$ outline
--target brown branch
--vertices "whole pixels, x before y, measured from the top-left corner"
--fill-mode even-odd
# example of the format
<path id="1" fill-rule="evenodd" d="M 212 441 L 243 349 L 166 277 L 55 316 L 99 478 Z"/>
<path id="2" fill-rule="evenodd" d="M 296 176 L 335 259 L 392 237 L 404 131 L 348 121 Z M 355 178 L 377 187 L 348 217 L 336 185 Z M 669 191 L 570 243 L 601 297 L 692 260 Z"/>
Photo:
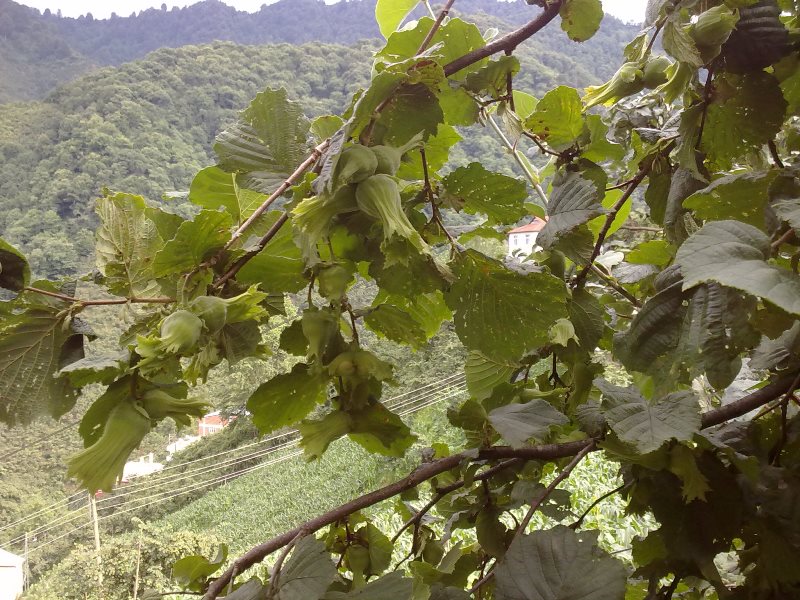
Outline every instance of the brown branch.
<path id="1" fill-rule="evenodd" d="M 659 227 L 635 226 L 624 225 L 619 228 L 622 230 L 637 232 L 643 232 L 662 233 L 663 229 Z"/>
<path id="2" fill-rule="evenodd" d="M 218 289 L 222 287 L 226 282 L 232 278 L 244 267 L 246 263 L 260 253 L 271 239 L 278 233 L 281 228 L 287 221 L 289 217 L 288 213 L 283 213 L 258 242 L 255 247 L 241 257 L 229 268 L 227 272 L 214 283 L 214 288 Z"/>
<path id="3" fill-rule="evenodd" d="M 772 251 L 777 251 L 781 245 L 790 241 L 795 235 L 795 231 L 790 227 L 782 236 L 771 244 Z"/>
<path id="4" fill-rule="evenodd" d="M 527 131 L 523 130 L 523 135 L 529 139 L 534 142 L 541 152 L 543 154 L 557 157 L 563 160 L 564 158 L 564 154 L 551 149 L 544 145 L 537 135 Z"/>
<path id="5" fill-rule="evenodd" d="M 707 79 L 704 87 L 703 100 L 702 102 L 703 106 L 699 128 L 695 145 L 695 149 L 699 150 L 701 145 L 708 114 L 708 109 L 711 102 L 713 89 L 713 70 L 710 66 L 707 70 Z"/>
<path id="6" fill-rule="evenodd" d="M 38 288 L 26 286 L 22 290 L 42 295 L 55 298 L 84 306 L 93 306 L 122 305 L 132 303 L 138 303 L 167 304 L 177 302 L 172 298 L 163 297 L 149 298 L 142 298 L 136 297 L 112 299 L 85 300 L 67 295 L 49 291 Z"/>
<path id="7" fill-rule="evenodd" d="M 427 49 L 436 33 L 440 28 L 443 22 L 456 0 L 449 0 L 445 6 L 440 12 L 436 20 L 421 44 L 416 53 L 418 55 L 422 54 Z"/>
<path id="8" fill-rule="evenodd" d="M 404 523 L 391 540 L 393 544 L 397 541 L 404 531 L 408 529 L 412 525 L 416 527 L 425 515 L 443 498 L 454 491 L 459 489 L 465 485 L 465 480 L 460 480 L 446 486 L 437 489 L 433 498 L 409 519 Z M 473 481 L 485 481 L 501 471 L 523 462 L 521 459 L 514 458 L 505 461 L 473 477 Z"/>
<path id="9" fill-rule="evenodd" d="M 459 251 L 457 242 L 445 226 L 441 218 L 441 215 L 435 201 L 429 175 L 429 171 L 426 154 L 424 148 L 420 148 L 421 163 L 423 168 L 423 179 L 424 177 L 423 191 L 431 205 L 432 216 L 431 221 L 437 225 L 445 235 L 454 251 Z"/>
<path id="10" fill-rule="evenodd" d="M 304 173 L 309 168 L 319 159 L 330 144 L 330 139 L 326 139 L 313 149 L 311 153 L 284 182 L 281 186 L 260 205 L 256 210 L 233 234 L 229 242 L 225 245 L 224 250 L 229 250 L 234 244 L 255 221 L 270 207 L 273 202 L 284 194 Z"/>
<path id="11" fill-rule="evenodd" d="M 477 461 L 514 459 L 529 460 L 551 460 L 579 455 L 594 448 L 595 441 L 590 439 L 560 444 L 551 444 L 520 448 L 504 447 L 492 447 L 481 450 L 476 455 L 473 450 L 457 454 L 424 464 L 404 478 L 353 500 L 306 522 L 295 528 L 254 547 L 236 560 L 219 578 L 212 582 L 204 596 L 204 600 L 215 600 L 236 573 L 240 573 L 260 562 L 267 556 L 284 547 L 305 530 L 309 535 L 324 527 L 344 519 L 349 515 L 414 488 L 426 481 L 456 467 L 463 461 Z M 741 399 L 703 414 L 701 428 L 708 428 L 741 416 L 793 390 L 796 374 L 773 382 Z"/>
<path id="12" fill-rule="evenodd" d="M 595 441 L 591 440 L 580 452 L 574 456 L 572 460 L 532 503 L 529 509 L 517 528 L 512 539 L 512 544 L 519 536 L 523 534 L 535 513 L 542 504 L 555 490 L 559 484 L 571 474 L 574 469 L 588 454 L 596 449 Z M 470 591 L 471 595 L 475 593 L 484 585 L 493 578 L 495 569 L 494 568 L 497 564 L 496 562 L 492 569 L 475 584 Z"/>
<path id="13" fill-rule="evenodd" d="M 324 527 L 344 519 L 349 515 L 414 488 L 426 481 L 458 466 L 464 460 L 497 460 L 515 458 L 526 460 L 548 460 L 573 456 L 587 446 L 592 441 L 584 440 L 562 444 L 550 444 L 525 448 L 494 447 L 481 450 L 477 455 L 472 451 L 452 455 L 436 461 L 424 464 L 403 479 L 373 491 L 310 520 L 300 526 L 279 535 L 253 548 L 237 559 L 219 578 L 212 582 L 204 596 L 204 600 L 216 599 L 231 579 L 234 571 L 241 573 L 290 542 L 302 531 L 315 532 Z"/>
<path id="14" fill-rule="evenodd" d="M 445 65 L 444 70 L 446 76 L 450 76 L 459 71 L 483 59 L 500 52 L 513 51 L 518 45 L 534 35 L 552 21 L 559 12 L 564 0 L 556 0 L 550 4 L 534 19 L 525 25 L 510 33 Z"/>
<path id="15" fill-rule="evenodd" d="M 587 265 L 578 273 L 573 283 L 573 288 L 578 289 L 583 286 L 585 280 L 595 261 L 600 254 L 602 247 L 616 217 L 619 212 L 638 187 L 648 175 L 651 169 L 652 162 L 647 165 L 641 167 L 638 173 L 630 182 L 624 193 L 611 209 L 607 215 Z"/>

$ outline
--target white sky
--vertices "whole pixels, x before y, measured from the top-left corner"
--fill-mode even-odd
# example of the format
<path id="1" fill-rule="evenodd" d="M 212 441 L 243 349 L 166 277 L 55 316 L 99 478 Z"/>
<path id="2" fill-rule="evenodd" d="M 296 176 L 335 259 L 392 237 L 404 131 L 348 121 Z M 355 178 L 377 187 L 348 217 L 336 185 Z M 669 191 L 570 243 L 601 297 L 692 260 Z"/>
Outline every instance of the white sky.
<path id="1" fill-rule="evenodd" d="M 64 16 L 77 17 L 90 11 L 95 18 L 108 18 L 112 12 L 116 12 L 118 16 L 127 16 L 132 13 L 152 7 L 159 7 L 165 1 L 168 7 L 194 4 L 197 0 L 58 0 L 16 0 L 17 2 L 43 10 L 48 8 L 55 13 L 59 8 Z M 643 21 L 647 0 L 602 0 L 605 10 L 623 20 L 639 22 Z M 253 12 L 258 11 L 262 4 L 271 4 L 276 0 L 223 0 L 226 4 L 234 6 L 238 9 Z M 336 0 L 325 0 L 330 4 Z"/>

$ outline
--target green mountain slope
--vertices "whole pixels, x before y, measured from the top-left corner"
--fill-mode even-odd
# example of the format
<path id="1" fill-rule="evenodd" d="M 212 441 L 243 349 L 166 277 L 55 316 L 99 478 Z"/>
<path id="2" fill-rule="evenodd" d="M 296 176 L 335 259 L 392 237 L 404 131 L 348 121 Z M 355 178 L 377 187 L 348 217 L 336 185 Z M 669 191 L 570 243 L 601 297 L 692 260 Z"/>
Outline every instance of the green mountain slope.
<path id="1" fill-rule="evenodd" d="M 216 0 L 206 0 L 181 9 L 150 9 L 128 16 L 114 16 L 106 20 L 95 19 L 88 15 L 75 19 L 61 17 L 48 11 L 43 14 L 8 0 L 0 0 L 0 87 L 0 102 L 42 97 L 56 85 L 71 80 L 96 65 L 117 65 L 140 58 L 157 49 L 229 41 L 244 44 L 290 43 L 297 44 L 310 42 L 351 44 L 359 40 L 380 38 L 374 18 L 375 0 L 352 0 L 331 5 L 318 0 L 280 0 L 253 13 L 240 12 Z M 616 52 L 623 41 L 631 37 L 634 29 L 608 17 L 600 33 L 587 44 L 573 44 L 553 27 L 543 32 L 534 45 L 541 53 L 556 52 L 571 56 L 577 63 L 570 68 L 581 72 L 581 64 L 590 65 L 587 70 L 606 79 L 611 73 L 607 71 L 617 60 L 603 60 L 609 51 Z M 480 20 L 499 19 L 506 24 L 518 24 L 531 19 L 538 9 L 521 0 L 502 2 L 491 0 L 461 0 L 452 10 L 454 16 L 478 16 Z"/>
<path id="2" fill-rule="evenodd" d="M 63 37 L 56 24 L 39 15 L 36 10 L 5 0 L 0 0 L 0 103 L 43 97 L 57 85 L 71 80 L 92 68 L 94 63 L 71 46 Z"/>
<path id="3" fill-rule="evenodd" d="M 0 117 L 0 234 L 28 254 L 35 272 L 42 276 L 69 274 L 86 269 L 95 227 L 93 200 L 104 186 L 139 194 L 156 201 L 166 192 L 187 190 L 193 173 L 212 162 L 210 154 L 214 137 L 257 92 L 267 87 L 286 87 L 291 97 L 302 102 L 309 117 L 344 108 L 355 90 L 366 81 L 374 42 L 364 42 L 349 46 L 323 44 L 252 46 L 220 42 L 209 45 L 159 50 L 138 61 L 120 67 L 100 69 L 58 89 L 45 101 L 19 105 L 3 105 Z M 523 64 L 522 88 L 536 92 L 557 83 L 584 85 L 600 80 L 601 74 L 591 70 L 605 61 L 581 65 L 567 54 L 531 44 L 518 52 Z M 506 159 L 488 134 L 473 136 L 455 159 L 466 160 L 468 155 L 495 153 L 497 169 Z"/>

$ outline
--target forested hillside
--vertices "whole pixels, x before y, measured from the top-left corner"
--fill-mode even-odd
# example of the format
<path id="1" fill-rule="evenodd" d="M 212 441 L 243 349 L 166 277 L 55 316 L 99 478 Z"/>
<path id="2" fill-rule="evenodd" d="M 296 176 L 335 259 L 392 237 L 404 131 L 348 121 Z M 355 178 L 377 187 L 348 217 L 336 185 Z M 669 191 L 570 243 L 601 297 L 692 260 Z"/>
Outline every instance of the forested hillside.
<path id="1" fill-rule="evenodd" d="M 43 102 L 0 105 L 0 234 L 28 254 L 37 276 L 55 276 L 91 267 L 84 258 L 89 255 L 96 223 L 92 201 L 104 187 L 140 194 L 153 201 L 170 192 L 187 190 L 193 173 L 209 163 L 214 136 L 244 107 L 248 99 L 265 87 L 286 87 L 290 97 L 301 101 L 308 116 L 343 110 L 351 93 L 367 81 L 374 42 L 364 41 L 349 46 L 311 43 L 300 45 L 247 46 L 224 42 L 156 51 L 142 60 L 116 67 L 100 69 L 56 90 Z M 597 46 L 597 60 L 581 62 L 579 57 L 547 48 L 544 41 L 519 50 L 523 70 L 520 78 L 525 88 L 540 92 L 556 84 L 583 86 L 601 80 L 607 64 L 613 64 L 620 53 L 613 31 L 623 28 L 611 20 L 606 44 Z M 472 136 L 455 157 L 488 155 L 497 157 L 488 163 L 500 168 L 503 160 L 497 141 L 489 136 Z M 495 18 L 486 18 L 486 24 L 504 25 Z"/>
<path id="2" fill-rule="evenodd" d="M 76 19 L 61 17 L 48 11 L 43 14 L 9 0 L 0 0 L 0 102 L 41 98 L 57 84 L 74 79 L 78 74 L 103 65 L 117 65 L 134 60 L 160 48 L 202 44 L 218 41 L 230 41 L 242 44 L 302 43 L 313 42 L 351 44 L 359 40 L 379 38 L 379 34 L 374 18 L 375 0 L 357 0 L 329 5 L 320 0 L 280 0 L 254 13 L 238 11 L 216 0 L 206 0 L 182 9 L 152 9 L 102 20 L 88 15 Z M 553 52 L 569 56 L 575 61 L 569 68 L 580 74 L 594 74 L 604 79 L 611 75 L 620 48 L 635 30 L 608 16 L 600 33 L 587 44 L 572 43 L 556 30 L 543 32 L 541 37 L 530 45 L 548 63 L 548 54 Z M 456 4 L 453 15 L 482 16 L 483 23 L 514 24 L 530 18 L 532 8 L 524 1 L 467 0 Z"/>

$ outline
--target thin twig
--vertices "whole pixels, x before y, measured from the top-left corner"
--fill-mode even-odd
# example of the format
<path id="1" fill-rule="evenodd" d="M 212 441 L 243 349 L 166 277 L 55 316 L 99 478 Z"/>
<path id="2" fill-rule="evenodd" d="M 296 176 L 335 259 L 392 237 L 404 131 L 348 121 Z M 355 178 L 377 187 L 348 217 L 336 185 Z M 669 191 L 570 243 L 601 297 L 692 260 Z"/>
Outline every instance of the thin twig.
<path id="1" fill-rule="evenodd" d="M 656 41 L 661 30 L 664 26 L 667 20 L 666 16 L 660 19 L 656 25 L 654 33 L 647 46 L 642 54 L 642 58 L 646 57 L 651 51 Z"/>
<path id="2" fill-rule="evenodd" d="M 785 165 L 780 157 L 777 147 L 773 139 L 768 142 L 768 148 L 770 152 L 772 158 L 776 166 L 781 169 L 785 168 Z"/>
<path id="3" fill-rule="evenodd" d="M 421 44 L 415 55 L 420 55 L 427 49 L 436 33 L 440 28 L 444 20 L 448 14 L 455 0 L 449 0 L 445 6 L 440 12 L 436 20 Z"/>
<path id="4" fill-rule="evenodd" d="M 176 299 L 163 297 L 149 298 L 130 297 L 130 298 L 87 300 L 81 299 L 67 295 L 49 291 L 33 287 L 27 286 L 22 290 L 42 295 L 55 298 L 84 306 L 95 306 L 118 305 L 137 303 L 167 304 L 176 302 Z"/>
<path id="5" fill-rule="evenodd" d="M 788 405 L 791 398 L 792 400 L 794 391 L 800 384 L 800 374 L 799 372 L 781 401 L 779 405 L 781 409 L 781 436 L 778 442 L 770 453 L 770 463 L 776 466 L 780 466 L 780 460 L 781 454 L 788 440 Z"/>
<path id="6" fill-rule="evenodd" d="M 417 525 L 422 519 L 442 498 L 465 485 L 465 480 L 461 480 L 437 489 L 434 497 L 414 515 L 404 523 L 391 540 L 393 544 L 397 541 L 404 531 L 413 525 Z M 524 462 L 520 459 L 513 458 L 505 461 L 473 477 L 473 481 L 486 481 L 497 473 Z"/>
<path id="7" fill-rule="evenodd" d="M 514 537 L 516 538 L 523 534 L 529 524 L 533 516 L 541 505 L 552 493 L 561 482 L 568 477 L 575 468 L 588 454 L 596 449 L 596 443 L 592 439 L 591 442 L 585 446 L 559 474 L 545 489 L 542 493 L 531 505 L 528 511 L 517 529 Z"/>
<path id="8" fill-rule="evenodd" d="M 704 89 L 703 107 L 695 148 L 698 149 L 700 148 L 707 118 L 708 109 L 711 101 L 713 76 L 713 70 L 710 66 L 707 70 L 707 77 Z"/>
<path id="9" fill-rule="evenodd" d="M 598 504 L 617 493 L 622 491 L 631 484 L 623 484 L 611 490 L 594 500 L 574 523 L 572 523 L 569 527 L 574 530 L 578 529 L 588 515 Z"/>
<path id="10" fill-rule="evenodd" d="M 271 195 L 259 206 L 233 234 L 229 242 L 225 245 L 224 250 L 229 250 L 244 233 L 271 205 L 276 200 L 284 194 L 305 172 L 309 168 L 321 157 L 323 153 L 330 145 L 330 139 L 326 139 L 313 149 L 311 153 L 279 187 L 275 192 Z"/>
<path id="11" fill-rule="evenodd" d="M 236 275 L 245 265 L 249 261 L 261 252 L 268 243 L 280 230 L 283 225 L 288 221 L 289 215 L 285 211 L 262 237 L 253 248 L 241 257 L 229 268 L 227 272 L 214 283 L 213 287 L 217 289 L 221 288 L 225 283 Z"/>
<path id="12" fill-rule="evenodd" d="M 588 454 L 596 449 L 595 441 L 591 440 L 572 460 L 546 488 L 536 500 L 532 502 L 530 507 L 525 516 L 517 528 L 511 542 L 513 544 L 518 537 L 523 534 L 535 513 L 541 505 L 553 492 L 560 483 L 569 476 L 574 469 Z M 475 593 L 484 585 L 494 577 L 494 566 L 489 572 L 476 583 L 470 591 L 471 595 Z"/>
<path id="13" fill-rule="evenodd" d="M 563 154 L 551 149 L 544 145 L 537 135 L 527 131 L 523 130 L 523 135 L 535 143 L 542 153 L 547 155 L 554 156 L 559 158 L 563 158 L 565 156 Z"/>
<path id="14" fill-rule="evenodd" d="M 307 535 L 305 531 L 300 531 L 297 535 L 290 543 L 285 546 L 275 563 L 270 578 L 270 583 L 267 595 L 267 600 L 271 600 L 277 592 L 280 577 L 280 573 L 282 566 L 288 555 L 300 540 Z"/>
<path id="15" fill-rule="evenodd" d="M 549 201 L 544 191 L 539 182 L 538 176 L 529 169 L 528 165 L 515 145 L 507 137 L 493 117 L 484 110 L 484 116 L 486 120 L 497 135 L 502 143 L 507 148 L 523 171 L 525 175 L 531 183 L 545 206 L 547 205 Z"/>
<path id="16" fill-rule="evenodd" d="M 426 154 L 424 147 L 419 149 L 420 154 L 424 180 L 423 191 L 430 203 L 432 212 L 431 221 L 437 225 L 446 236 L 453 250 L 457 252 L 461 251 L 455 239 L 445 226 L 441 218 L 440 212 L 435 202 L 432 186 L 430 182 L 429 172 Z"/>
<path id="17" fill-rule="evenodd" d="M 512 112 L 516 112 L 515 103 L 513 92 L 513 76 L 510 70 L 506 75 L 506 92 L 508 104 Z M 511 57 L 513 54 L 513 49 L 505 50 L 505 55 Z"/>
<path id="18" fill-rule="evenodd" d="M 780 246 L 789 241 L 795 236 L 795 232 L 793 228 L 789 228 L 781 237 L 771 244 L 772 251 L 777 251 L 780 247 Z"/>
<path id="19" fill-rule="evenodd" d="M 659 227 L 635 226 L 623 225 L 618 229 L 636 232 L 643 232 L 662 233 L 663 229 Z"/>
<path id="20" fill-rule="evenodd" d="M 613 206 L 607 215 L 588 263 L 578 274 L 573 283 L 573 289 L 580 289 L 583 285 L 589 271 L 600 254 L 604 242 L 619 212 L 638 187 L 648 175 L 650 173 L 652 162 L 647 165 L 641 167 L 638 173 L 630 182 L 627 188 L 621 197 Z"/>
<path id="21" fill-rule="evenodd" d="M 559 13 L 563 0 L 555 0 L 546 7 L 536 18 L 514 31 L 493 41 L 488 44 L 469 53 L 449 63 L 444 67 L 445 75 L 449 77 L 455 73 L 471 65 L 497 53 L 515 49 L 518 45 L 534 35 L 552 21 Z"/>
<path id="22" fill-rule="evenodd" d="M 641 308 L 642 304 L 636 297 L 618 283 L 611 277 L 605 273 L 596 265 L 592 264 L 591 267 L 592 272 L 603 280 L 606 284 L 617 292 L 638 308 Z"/>

